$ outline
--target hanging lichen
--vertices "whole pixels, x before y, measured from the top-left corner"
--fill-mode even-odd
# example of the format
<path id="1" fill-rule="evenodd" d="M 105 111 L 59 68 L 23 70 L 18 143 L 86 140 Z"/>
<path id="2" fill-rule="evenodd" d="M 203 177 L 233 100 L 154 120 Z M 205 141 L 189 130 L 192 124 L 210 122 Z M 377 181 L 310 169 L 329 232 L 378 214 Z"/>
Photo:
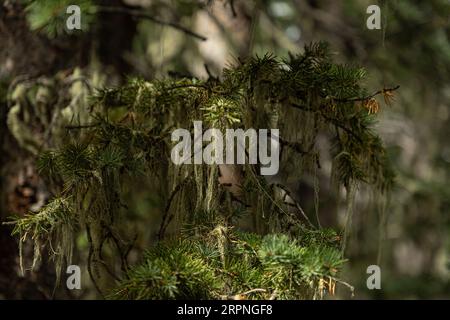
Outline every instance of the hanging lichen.
<path id="1" fill-rule="evenodd" d="M 271 56 L 251 58 L 225 70 L 220 81 L 216 78 L 205 81 L 194 79 L 144 81 L 136 78 L 121 87 L 100 89 L 94 95 L 74 77 L 70 86 L 70 98 L 65 108 L 59 109 L 61 120 L 47 119 L 42 126 L 66 132 L 62 140 L 51 144 L 40 141 L 29 142 L 27 136 L 15 134 L 17 140 L 35 154 L 40 151 L 39 169 L 56 187 L 53 201 L 38 213 L 15 219 L 15 231 L 20 237 L 21 244 L 30 236 L 35 242 L 37 260 L 43 243 L 52 244 L 58 275 L 63 264 L 71 262 L 74 228 L 86 233 L 89 242 L 88 265 L 90 275 L 100 292 L 113 288 L 111 296 L 117 298 L 213 298 L 243 296 L 250 298 L 323 298 L 323 291 L 333 295 L 336 282 L 350 287 L 336 276 L 344 260 L 341 249 L 346 247 L 347 236 L 340 244 L 336 233 L 321 228 L 319 201 L 320 154 L 316 145 L 319 134 L 330 138 L 332 146 L 328 151 L 332 159 L 332 180 L 338 188 L 345 187 L 347 191 L 346 235 L 350 230 L 353 212 L 352 205 L 358 183 L 367 183 L 380 193 L 391 187 L 393 177 L 381 140 L 371 129 L 375 113 L 373 108 L 360 108 L 360 104 L 376 98 L 359 85 L 365 74 L 363 69 L 333 64 L 327 45 L 320 43 L 307 46 L 304 53 L 282 62 Z M 314 180 L 314 212 L 305 212 L 287 186 L 259 175 L 258 164 L 235 165 L 238 182 L 231 187 L 220 183 L 220 167 L 216 164 L 190 164 L 176 165 L 170 161 L 171 133 L 176 128 L 193 129 L 193 121 L 203 121 L 204 130 L 212 128 L 220 129 L 279 128 L 282 152 L 280 170 L 283 176 L 295 171 L 300 180 L 303 174 L 311 174 Z M 141 264 L 130 269 L 127 258 L 133 242 L 127 229 L 121 222 L 130 214 L 122 192 L 131 178 L 145 176 L 152 181 L 149 192 L 165 204 L 158 208 L 161 219 L 158 237 L 160 244 L 150 250 Z M 11 131 L 19 124 L 17 114 L 25 111 L 18 88 L 11 100 L 19 106 L 10 110 Z M 239 222 L 242 216 L 251 216 L 257 235 L 239 232 Z M 120 282 L 118 288 L 105 284 L 108 277 Z M 39 97 L 42 102 L 47 100 L 48 92 L 40 90 Z M 178 238 L 174 244 L 168 239 Z"/>

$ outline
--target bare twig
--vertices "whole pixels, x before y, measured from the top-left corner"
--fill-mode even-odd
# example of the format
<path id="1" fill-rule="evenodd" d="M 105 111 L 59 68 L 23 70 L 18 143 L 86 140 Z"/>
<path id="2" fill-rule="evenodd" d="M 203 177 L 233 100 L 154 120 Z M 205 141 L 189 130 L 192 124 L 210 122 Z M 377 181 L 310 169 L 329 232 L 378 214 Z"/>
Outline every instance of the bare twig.
<path id="1" fill-rule="evenodd" d="M 396 90 L 400 88 L 400 84 L 396 86 L 391 88 L 386 88 L 379 90 L 368 96 L 360 98 L 354 97 L 356 98 L 345 98 L 339 99 L 335 98 L 334 100 L 340 102 L 362 101 L 365 101 L 370 99 L 380 94 L 387 92 L 391 92 Z"/>
<path id="2" fill-rule="evenodd" d="M 90 230 L 90 228 L 88 224 L 86 224 L 86 232 L 89 244 L 89 251 L 87 261 L 87 267 L 89 275 L 93 284 L 97 291 L 102 297 L 102 298 L 106 298 L 104 294 L 100 288 L 94 276 L 92 266 L 94 252 L 92 236 Z"/>
<path id="3" fill-rule="evenodd" d="M 328 116 L 318 110 L 311 108 L 306 107 L 295 103 L 291 103 L 290 105 L 295 108 L 301 110 L 311 112 L 320 112 L 320 115 L 326 120 L 332 123 L 337 127 L 343 130 L 347 133 L 351 135 L 361 143 L 362 143 L 362 141 L 360 137 L 349 128 L 344 125 L 342 125 L 339 121 Z"/>
<path id="4" fill-rule="evenodd" d="M 71 130 L 78 129 L 82 129 L 91 128 L 99 126 L 98 122 L 97 124 L 93 124 L 79 125 L 69 125 L 65 126 L 66 129 Z"/>
<path id="5" fill-rule="evenodd" d="M 285 140 L 280 137 L 278 137 L 279 141 L 282 146 L 286 146 L 290 148 L 298 153 L 302 155 L 308 154 L 309 152 L 303 149 L 301 144 L 297 142 L 293 142 Z"/>
<path id="6" fill-rule="evenodd" d="M 205 85 L 201 84 L 179 84 L 181 85 L 177 85 L 167 88 L 167 90 L 181 89 L 184 88 L 200 88 L 207 89 L 209 88 Z"/>
<path id="7" fill-rule="evenodd" d="M 167 203 L 164 213 L 162 221 L 160 227 L 158 235 L 159 240 L 162 240 L 164 237 L 165 231 L 167 227 L 173 218 L 173 215 L 169 215 L 170 208 L 174 198 L 178 192 L 182 189 L 185 184 L 190 180 L 187 176 L 182 182 L 175 187 L 170 196 Z"/>
<path id="8" fill-rule="evenodd" d="M 260 288 L 256 288 L 239 294 L 233 295 L 223 295 L 222 298 L 224 300 L 243 300 L 247 299 L 245 297 L 251 293 L 258 292 L 266 293 L 268 291 L 265 289 Z"/>
<path id="9" fill-rule="evenodd" d="M 205 62 L 204 66 L 205 70 L 207 73 L 209 78 L 208 79 L 208 80 L 212 79 L 213 80 L 218 80 L 218 77 L 216 77 L 213 75 L 212 74 L 210 70 L 208 65 Z"/>
<path id="10" fill-rule="evenodd" d="M 237 13 L 235 8 L 235 4 L 234 1 L 236 0 L 229 0 L 229 2 L 228 2 L 230 6 L 233 17 L 237 17 Z"/>
<path id="11" fill-rule="evenodd" d="M 346 282 L 337 278 L 330 276 L 328 276 L 329 278 L 337 283 L 338 283 L 346 287 L 350 290 L 352 296 L 353 298 L 354 294 L 355 288 L 353 286 Z"/>
<path id="12" fill-rule="evenodd" d="M 132 16 L 138 18 L 146 19 L 158 24 L 161 25 L 169 26 L 186 34 L 202 41 L 206 41 L 207 38 L 192 31 L 185 27 L 178 24 L 174 22 L 168 21 L 164 21 L 149 14 L 136 9 L 129 9 L 121 7 L 97 6 L 96 7 L 96 11 L 106 13 L 118 13 L 127 14 Z"/>
<path id="13" fill-rule="evenodd" d="M 305 219 L 309 224 L 311 227 L 316 228 L 312 223 L 300 205 L 293 197 L 290 191 L 284 186 L 278 183 L 272 185 L 281 189 L 285 192 L 285 194 L 291 198 L 294 203 L 294 205 Z M 288 204 L 290 203 L 286 203 L 286 200 L 285 203 Z"/>

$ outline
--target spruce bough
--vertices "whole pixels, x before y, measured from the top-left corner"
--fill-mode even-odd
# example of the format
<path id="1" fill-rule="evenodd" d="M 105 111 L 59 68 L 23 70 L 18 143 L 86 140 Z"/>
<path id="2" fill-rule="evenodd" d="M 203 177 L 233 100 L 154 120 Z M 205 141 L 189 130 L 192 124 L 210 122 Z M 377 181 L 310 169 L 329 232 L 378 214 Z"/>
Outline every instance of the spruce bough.
<path id="1" fill-rule="evenodd" d="M 306 46 L 303 53 L 281 61 L 269 55 L 249 59 L 223 71 L 222 79 L 169 79 L 149 81 L 133 79 L 123 86 L 99 90 L 91 96 L 89 114 L 83 123 L 74 123 L 73 119 L 59 124 L 66 134 L 54 147 L 41 151 L 37 166 L 53 191 L 53 199 L 37 213 L 15 218 L 12 222 L 21 244 L 31 238 L 35 243 L 35 266 L 45 245 L 50 247 L 59 276 L 64 266 L 72 263 L 75 237 L 85 233 L 87 242 L 87 268 L 94 285 L 107 298 L 146 299 L 298 299 L 323 298 L 325 294 L 334 294 L 337 283 L 352 290 L 351 286 L 339 278 L 339 271 L 345 261 L 344 255 L 347 235 L 351 227 L 352 205 L 359 184 L 365 183 L 381 194 L 386 194 L 393 183 L 394 176 L 381 140 L 371 128 L 380 106 L 376 99 L 381 94 L 389 104 L 395 88 L 381 90 L 370 95 L 361 84 L 366 74 L 363 69 L 334 63 L 328 47 L 324 42 Z M 219 169 L 214 165 L 174 165 L 170 159 L 171 142 L 170 133 L 176 128 L 189 128 L 194 120 L 200 120 L 210 128 L 226 129 L 279 128 L 281 147 L 280 175 L 295 175 L 298 179 L 307 174 L 314 176 L 315 213 L 305 212 L 300 203 L 285 203 L 290 191 L 284 184 L 270 182 L 260 175 L 256 165 L 243 164 L 242 200 L 236 201 L 218 182 Z M 346 190 L 347 224 L 343 230 L 337 231 L 320 228 L 318 173 L 321 169 L 321 156 L 316 142 L 320 134 L 329 139 L 332 168 L 330 176 L 336 195 L 341 188 Z M 129 256 L 139 235 L 130 233 L 135 217 L 127 201 L 134 182 L 142 180 L 157 204 L 152 209 L 159 214 L 158 239 L 144 254 L 140 263 L 129 266 Z"/>

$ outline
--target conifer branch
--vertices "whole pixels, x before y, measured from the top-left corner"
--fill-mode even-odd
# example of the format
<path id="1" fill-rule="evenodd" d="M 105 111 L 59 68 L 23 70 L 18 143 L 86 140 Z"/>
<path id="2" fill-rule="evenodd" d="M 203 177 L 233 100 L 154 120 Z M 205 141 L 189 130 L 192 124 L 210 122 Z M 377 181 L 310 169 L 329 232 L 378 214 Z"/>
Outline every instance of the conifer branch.
<path id="1" fill-rule="evenodd" d="M 303 285 L 327 278 L 337 282 L 336 274 L 345 261 L 335 231 L 320 228 L 319 218 L 314 224 L 287 188 L 281 184 L 271 184 L 257 173 L 258 165 L 246 165 L 242 171 L 242 188 L 244 200 L 232 199 L 244 204 L 245 208 L 229 200 L 216 185 L 218 178 L 203 166 L 177 166 L 171 162 L 168 151 L 172 143 L 167 137 L 174 128 L 188 128 L 193 119 L 201 118 L 211 127 L 230 116 L 234 120 L 225 127 L 254 128 L 276 128 L 279 124 L 286 136 L 278 137 L 281 145 L 294 151 L 289 154 L 302 164 L 302 169 L 310 171 L 320 167 L 319 154 L 315 147 L 322 131 L 338 139 L 338 144 L 333 146 L 333 175 L 338 183 L 346 186 L 364 180 L 379 188 L 384 187 L 391 179 L 381 139 L 371 129 L 370 117 L 360 110 L 358 103 L 342 103 L 359 100 L 330 101 L 323 97 L 361 97 L 366 90 L 359 85 L 363 71 L 333 64 L 324 44 L 307 46 L 304 54 L 291 57 L 284 67 L 275 57 L 250 58 L 235 67 L 225 70 L 221 77 L 202 82 L 195 79 L 163 79 L 150 82 L 136 78 L 121 86 L 100 90 L 93 98 L 91 113 L 80 119 L 81 124 L 67 126 L 65 122 L 55 123 L 55 129 L 65 128 L 70 130 L 91 129 L 88 133 L 77 131 L 52 144 L 62 147 L 44 151 L 39 161 L 39 171 L 52 177 L 58 177 L 58 185 L 62 190 L 55 198 L 55 205 L 71 192 L 75 196 L 61 206 L 51 206 L 35 214 L 19 218 L 14 227 L 19 236 L 29 235 L 38 247 L 48 238 L 59 246 L 49 254 L 63 253 L 62 257 L 70 261 L 72 247 L 67 226 L 81 226 L 87 233 L 89 248 L 87 263 L 89 275 L 101 295 L 98 278 L 107 273 L 120 283 L 111 297 L 118 298 L 155 299 L 208 299 L 220 297 L 226 282 L 228 293 L 244 292 L 235 297 L 259 298 L 268 296 L 292 299 L 311 297 L 318 288 Z M 129 197 L 122 198 L 132 176 L 151 177 L 151 183 L 145 184 L 149 193 L 156 194 L 163 203 L 160 216 L 161 220 L 157 236 L 160 241 L 145 254 L 142 262 L 129 268 L 126 260 L 132 246 L 123 240 L 117 224 L 123 214 L 127 215 L 131 210 L 121 202 Z M 273 233 L 264 236 L 233 230 L 234 219 L 247 212 L 253 213 L 258 230 L 270 229 Z M 211 239 L 211 230 L 225 221 L 229 229 L 227 233 L 226 250 Z M 181 227 L 174 242 L 162 241 L 171 221 L 178 216 Z M 121 266 L 120 280 L 106 263 L 107 251 Z M 33 107 L 33 82 L 25 88 L 27 108 Z M 55 99 L 59 111 L 67 100 L 67 86 L 60 86 L 61 99 Z M 292 113 L 306 121 L 301 126 L 287 118 Z M 390 88 L 379 91 L 362 99 L 371 99 L 382 92 L 390 99 Z M 186 226 L 194 226 L 195 234 L 185 234 Z M 318 203 L 318 181 L 315 180 L 315 204 Z M 105 112 L 114 108 L 114 117 Z M 274 197 L 279 188 L 283 197 Z M 305 112 L 299 113 L 289 108 L 293 107 Z M 85 103 L 79 110 L 88 110 Z M 168 196 L 157 191 L 167 190 Z M 21 103 L 17 97 L 13 105 Z M 245 149 L 247 161 L 251 157 Z"/>

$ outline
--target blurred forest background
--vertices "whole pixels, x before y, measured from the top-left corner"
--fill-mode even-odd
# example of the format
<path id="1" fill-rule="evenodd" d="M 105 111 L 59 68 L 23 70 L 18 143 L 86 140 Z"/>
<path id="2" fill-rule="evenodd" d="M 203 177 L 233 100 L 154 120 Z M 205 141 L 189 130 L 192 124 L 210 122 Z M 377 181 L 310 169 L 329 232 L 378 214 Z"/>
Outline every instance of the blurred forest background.
<path id="1" fill-rule="evenodd" d="M 116 9 L 103 10 L 94 14 L 89 9 L 89 1 L 59 1 L 62 7 L 78 3 L 82 9 L 83 30 L 69 33 L 58 25 L 46 24 L 49 15 L 44 6 L 34 5 L 27 1 L 3 0 L 0 5 L 0 220 L 5 222 L 10 214 L 24 214 L 44 204 L 49 198 L 42 179 L 38 176 L 35 161 L 38 150 L 34 145 L 18 144 L 7 125 L 7 110 L 9 90 L 15 84 L 37 78 L 43 81 L 61 80 L 60 90 L 76 90 L 63 80 L 69 75 L 87 74 L 97 87 L 123 84 L 131 76 L 140 76 L 147 80 L 168 77 L 196 77 L 202 79 L 219 76 L 222 69 L 237 59 L 269 53 L 282 57 L 301 52 L 305 44 L 315 41 L 328 41 L 338 62 L 362 66 L 368 71 L 367 87 L 375 90 L 400 85 L 392 107 L 381 109 L 376 128 L 386 145 L 396 173 L 395 185 L 388 197 L 374 200 L 371 191 L 361 188 L 356 199 L 352 226 L 342 278 L 355 287 L 355 297 L 362 299 L 425 299 L 450 298 L 450 142 L 450 2 L 446 0 L 417 1 L 413 0 L 376 1 L 356 0 L 337 1 L 327 0 L 236 0 L 222 1 L 168 0 L 95 0 L 95 4 Z M 0 298 L 50 298 L 55 278 L 52 264 L 44 259 L 39 271 L 20 278 L 17 238 L 11 237 L 11 227 L 3 224 L 0 228 Z M 139 238 L 135 247 L 146 248 L 158 232 L 159 217 L 150 214 L 155 201 L 142 183 L 134 192 L 132 208 Z M 335 213 L 336 203 L 325 182 L 321 184 L 320 217 L 325 226 L 340 228 L 344 223 L 344 212 Z M 378 263 L 382 273 L 382 290 L 368 290 L 366 286 L 366 267 Z M 367 6 L 377 4 L 381 7 L 382 30 L 367 30 Z M 299 197 L 314 206 L 312 183 L 305 178 L 296 189 Z M 93 298 L 95 294 L 86 289 L 82 295 L 60 292 L 61 297 Z M 349 298 L 348 292 L 338 293 L 337 298 Z M 86 245 L 81 238 L 76 244 L 81 248 Z M 31 248 L 25 248 L 25 255 L 32 256 Z M 331 165 L 322 158 L 324 170 Z"/>

